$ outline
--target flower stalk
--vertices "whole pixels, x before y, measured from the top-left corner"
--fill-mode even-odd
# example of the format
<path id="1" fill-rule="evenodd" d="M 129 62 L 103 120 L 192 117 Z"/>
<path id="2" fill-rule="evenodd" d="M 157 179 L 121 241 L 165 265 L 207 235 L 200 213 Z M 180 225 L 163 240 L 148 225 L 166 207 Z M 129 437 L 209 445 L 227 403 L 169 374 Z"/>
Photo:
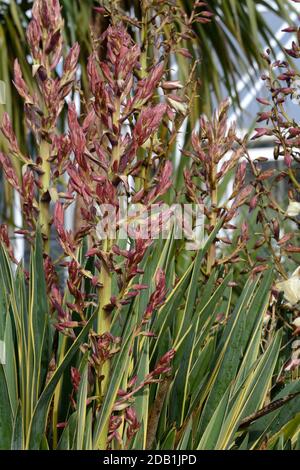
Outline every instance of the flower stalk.
<path id="1" fill-rule="evenodd" d="M 50 154 L 50 145 L 46 140 L 42 140 L 40 147 L 40 157 L 42 161 L 41 166 L 42 173 L 41 180 L 41 187 L 39 207 L 39 222 L 44 241 L 44 247 L 45 253 L 50 254 L 50 225 L 51 221 L 50 206 L 50 196 L 49 192 L 50 186 L 50 164 L 49 160 Z"/>
<path id="2" fill-rule="evenodd" d="M 213 158 L 212 162 L 210 179 L 210 183 L 211 211 L 209 215 L 210 225 L 210 230 L 213 230 L 215 228 L 217 221 L 217 211 L 218 199 L 217 180 L 216 175 L 217 177 L 217 166 Z M 207 261 L 207 270 L 206 272 L 208 276 L 210 275 L 213 267 L 215 263 L 216 253 L 216 246 L 214 241 L 210 247 L 208 252 Z"/>

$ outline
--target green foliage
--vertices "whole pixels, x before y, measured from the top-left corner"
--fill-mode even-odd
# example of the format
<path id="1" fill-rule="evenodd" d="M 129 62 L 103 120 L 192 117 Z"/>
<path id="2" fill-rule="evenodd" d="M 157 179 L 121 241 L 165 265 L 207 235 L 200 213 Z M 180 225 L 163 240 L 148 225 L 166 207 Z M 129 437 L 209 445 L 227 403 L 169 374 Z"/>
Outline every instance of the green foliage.
<path id="1" fill-rule="evenodd" d="M 153 329 L 163 331 L 157 338 L 133 335 L 143 303 L 140 299 L 122 312 L 124 328 L 121 350 L 113 362 L 109 388 L 103 403 L 95 410 L 95 401 L 89 399 L 88 357 L 84 345 L 91 330 L 95 313 L 81 330 L 70 347 L 66 347 L 56 371 L 52 373 L 46 368 L 53 351 L 54 332 L 47 304 L 41 297 L 45 285 L 41 254 L 41 238 L 38 232 L 31 256 L 31 283 L 26 282 L 21 266 L 13 273 L 5 250 L 1 246 L 0 259 L 1 277 L 6 288 L 1 291 L 1 322 L 4 326 L 7 349 L 7 362 L 0 367 L 0 444 L 2 449 L 37 449 L 43 446 L 53 447 L 52 421 L 53 417 L 53 396 L 59 390 L 59 396 L 68 395 L 71 363 L 78 365 L 81 379 L 76 395 L 76 411 L 69 406 L 59 420 L 67 424 L 60 436 L 58 449 L 93 449 L 106 446 L 105 430 L 117 399 L 118 391 L 130 376 L 129 370 L 136 371 L 139 382 L 156 361 L 156 356 L 175 346 L 176 353 L 171 372 L 162 382 L 147 385 L 128 400 L 133 404 L 141 424 L 129 448 L 184 449 L 216 449 L 259 448 L 262 444 L 270 448 L 286 447 L 288 441 L 296 446 L 299 427 L 298 396 L 273 410 L 270 405 L 299 391 L 299 381 L 285 385 L 279 393 L 276 383 L 282 345 L 282 331 L 278 331 L 268 344 L 264 344 L 264 317 L 270 301 L 271 271 L 256 279 L 249 279 L 237 301 L 232 303 L 231 273 L 225 277 L 211 296 L 205 292 L 213 282 L 206 283 L 199 271 L 199 260 L 208 248 L 208 243 L 177 284 L 170 291 L 166 301 L 153 320 Z M 154 247 L 146 262 L 144 277 L 151 276 L 158 266 L 165 267 L 166 261 Z M 271 411 L 255 420 L 255 414 L 267 404 Z M 217 320 L 221 307 L 226 313 L 226 321 Z M 159 419 L 156 423 L 152 414 L 154 409 L 161 409 Z M 242 422 L 249 416 L 253 417 L 245 429 Z M 126 443 L 126 424 L 120 437 Z M 185 324 L 183 314 L 188 309 L 189 321 Z M 121 416 L 126 403 L 118 408 Z M 136 354 L 130 355 L 129 350 L 135 350 Z"/>

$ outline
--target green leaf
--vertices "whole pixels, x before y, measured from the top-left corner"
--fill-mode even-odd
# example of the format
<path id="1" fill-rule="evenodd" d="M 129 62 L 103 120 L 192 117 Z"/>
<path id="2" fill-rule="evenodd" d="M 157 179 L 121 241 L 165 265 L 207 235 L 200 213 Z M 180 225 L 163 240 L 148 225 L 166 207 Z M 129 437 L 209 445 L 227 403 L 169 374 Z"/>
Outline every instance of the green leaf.
<path id="1" fill-rule="evenodd" d="M 160 447 L 160 450 L 172 450 L 174 449 L 176 434 L 176 429 L 174 426 L 168 433 L 165 439 Z"/>
<path id="2" fill-rule="evenodd" d="M 249 372 L 248 376 L 237 392 L 232 398 L 230 402 L 230 409 L 225 419 L 216 444 L 216 449 L 228 449 L 233 442 L 235 434 L 238 428 L 241 419 L 253 413 L 263 406 L 269 389 L 272 377 L 278 357 L 282 336 L 282 332 L 278 331 L 274 339 L 264 354 L 260 358 L 256 367 Z"/>
<path id="3" fill-rule="evenodd" d="M 13 416 L 10 403 L 7 384 L 4 371 L 4 367 L 0 363 L 0 450 L 9 450 L 11 446 L 12 433 L 13 429 Z"/>
<path id="4" fill-rule="evenodd" d="M 61 377 L 69 365 L 74 356 L 87 335 L 96 315 L 96 311 L 95 311 L 77 337 L 67 352 L 59 366 L 54 373 L 41 395 L 34 410 L 29 429 L 27 440 L 26 448 L 29 449 L 35 450 L 39 449 L 39 446 L 46 427 L 48 410 L 56 387 Z"/>
<path id="5" fill-rule="evenodd" d="M 86 353 L 83 358 L 79 369 L 80 377 L 80 383 L 78 392 L 77 411 L 77 431 L 76 446 L 76 450 L 83 450 L 84 437 L 85 431 L 86 422 L 87 402 L 88 377 L 88 356 Z"/>
<path id="6" fill-rule="evenodd" d="M 212 416 L 208 425 L 205 430 L 201 439 L 198 445 L 197 450 L 210 450 L 214 449 L 219 436 L 220 431 L 221 431 L 224 420 L 228 411 L 228 407 L 230 395 L 230 386 L 224 394 Z"/>
<path id="7" fill-rule="evenodd" d="M 13 427 L 13 431 L 11 445 L 11 450 L 23 450 L 24 448 L 23 424 L 22 412 L 22 408 L 20 403 L 19 403 L 15 417 Z"/>
<path id="8" fill-rule="evenodd" d="M 210 392 L 202 415 L 199 429 L 202 434 L 222 397 L 235 376 L 253 330 L 255 323 L 261 320 L 263 306 L 266 301 L 266 295 L 268 295 L 272 280 L 272 275 L 269 271 L 264 277 L 255 294 L 256 282 L 249 282 L 245 287 L 238 303 L 226 326 L 220 343 L 223 347 L 216 352 L 217 356 L 217 361 L 215 367 L 208 385 Z"/>
<path id="9" fill-rule="evenodd" d="M 40 230 L 38 228 L 36 236 L 35 245 L 31 255 L 30 283 L 29 314 L 29 334 L 30 342 L 29 351 L 30 355 L 28 359 L 31 363 L 33 369 L 28 365 L 27 375 L 28 385 L 28 397 L 31 396 L 31 406 L 34 407 L 37 401 L 41 387 L 45 382 L 51 355 L 51 347 L 53 332 L 51 331 L 49 310 L 45 277 L 44 273 L 43 256 L 43 244 Z"/>

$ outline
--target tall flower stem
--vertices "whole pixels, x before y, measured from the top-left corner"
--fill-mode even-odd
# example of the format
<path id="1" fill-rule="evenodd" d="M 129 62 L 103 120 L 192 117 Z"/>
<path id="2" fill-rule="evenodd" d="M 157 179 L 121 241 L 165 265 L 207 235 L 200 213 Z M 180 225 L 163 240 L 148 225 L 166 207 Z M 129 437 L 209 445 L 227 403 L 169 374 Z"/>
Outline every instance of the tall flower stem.
<path id="1" fill-rule="evenodd" d="M 108 267 L 103 262 L 101 269 L 99 280 L 101 284 L 99 296 L 99 313 L 98 318 L 97 333 L 100 335 L 110 331 L 111 324 L 109 312 L 108 314 L 105 307 L 110 302 L 112 286 L 112 277 Z M 110 249 L 111 241 L 107 239 L 104 242 L 103 251 L 108 253 Z M 102 391 L 105 391 L 104 383 L 107 383 L 107 378 L 105 373 L 105 376 L 102 387 Z"/>
<path id="2" fill-rule="evenodd" d="M 108 265 L 103 261 L 99 277 L 99 279 L 101 286 L 99 289 L 99 308 L 97 320 L 97 331 L 98 335 L 103 335 L 103 334 L 111 331 L 111 313 L 105 308 L 110 302 L 112 294 L 112 274 Z M 111 156 L 112 166 L 116 163 L 118 164 L 120 159 L 120 111 L 121 105 L 119 96 L 117 97 L 115 103 L 115 110 L 113 114 L 113 125 L 116 130 L 116 140 L 112 148 L 112 152 Z M 103 364 L 100 372 L 101 378 L 96 387 L 96 390 L 101 402 L 106 395 L 109 382 L 111 364 L 108 358 Z M 99 446 L 100 449 L 106 449 L 109 423 L 108 423 L 102 431 Z M 113 240 L 106 238 L 103 243 L 103 251 L 108 257 L 113 243 Z M 112 173 L 111 178 L 115 177 Z"/>
<path id="3" fill-rule="evenodd" d="M 105 307 L 110 301 L 111 296 L 112 280 L 111 274 L 108 267 L 103 262 L 99 278 L 101 285 L 99 293 L 99 310 L 97 322 L 97 333 L 100 335 L 110 331 L 111 325 L 111 319 L 110 312 L 107 311 Z M 101 377 L 96 386 L 96 392 L 102 403 L 107 391 L 109 380 L 111 364 L 108 358 L 102 365 L 100 373 Z M 108 422 L 102 430 L 99 445 L 99 450 L 105 450 L 107 445 L 107 441 L 109 422 Z M 109 252 L 110 240 L 104 240 L 104 252 Z"/>
<path id="4" fill-rule="evenodd" d="M 217 167 L 216 162 L 212 159 L 212 165 L 210 181 L 211 199 L 211 207 L 210 222 L 210 226 L 212 229 L 216 226 L 217 220 L 217 211 L 216 213 L 218 201 L 217 184 Z M 213 266 L 215 262 L 216 256 L 216 248 L 213 242 L 210 247 L 208 252 L 207 265 L 207 275 L 210 275 Z"/>
<path id="5" fill-rule="evenodd" d="M 42 160 L 42 169 L 43 173 L 41 177 L 41 182 L 42 188 L 40 196 L 39 209 L 40 210 L 39 217 L 39 222 L 41 227 L 41 231 L 44 239 L 44 251 L 49 254 L 50 250 L 50 197 L 49 193 L 50 181 L 50 164 L 49 160 L 50 154 L 50 145 L 47 141 L 43 140 L 40 146 L 40 156 Z"/>
<path id="6" fill-rule="evenodd" d="M 99 278 L 101 285 L 99 295 L 99 310 L 97 331 L 100 335 L 106 332 L 110 331 L 111 324 L 110 317 L 105 308 L 106 305 L 109 304 L 111 296 L 112 276 L 108 266 L 103 262 Z M 116 138 L 116 142 L 113 146 L 112 151 L 112 165 L 116 162 L 119 163 L 120 156 L 119 131 L 120 107 L 120 100 L 118 97 L 115 104 L 115 111 L 113 114 L 113 123 L 114 127 L 118 129 Z M 112 240 L 108 239 L 104 239 L 103 248 L 104 253 L 109 254 L 112 244 Z M 104 379 L 104 383 L 102 388 L 106 389 L 105 382 L 107 382 L 108 377 L 107 373 Z"/>
<path id="7" fill-rule="evenodd" d="M 141 66 L 140 75 L 143 80 L 147 75 L 148 51 L 148 29 L 149 7 L 146 0 L 141 1 L 141 6 L 143 14 L 142 16 L 143 18 L 141 30 L 141 43 L 142 43 L 140 60 Z M 138 191 L 144 187 L 145 189 L 146 181 L 146 176 L 147 170 L 145 162 L 144 162 L 141 169 L 140 178 L 136 179 L 135 185 L 136 187 L 136 191 Z M 138 159 L 145 160 L 145 150 L 141 148 L 138 155 Z"/>

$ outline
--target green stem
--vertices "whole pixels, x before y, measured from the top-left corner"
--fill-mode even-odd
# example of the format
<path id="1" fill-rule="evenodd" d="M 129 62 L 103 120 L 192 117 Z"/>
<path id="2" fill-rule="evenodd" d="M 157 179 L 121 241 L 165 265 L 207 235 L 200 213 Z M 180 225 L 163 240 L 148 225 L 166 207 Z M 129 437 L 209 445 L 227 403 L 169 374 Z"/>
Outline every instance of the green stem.
<path id="1" fill-rule="evenodd" d="M 64 381 L 60 380 L 57 386 L 54 394 L 53 405 L 52 419 L 53 439 L 53 449 L 57 449 L 58 439 L 58 431 L 57 427 L 59 414 L 59 408 L 61 400 L 62 389 Z M 59 358 L 57 362 L 57 369 L 62 362 L 66 353 L 67 343 L 69 338 L 63 335 L 61 348 L 59 354 Z"/>
<path id="2" fill-rule="evenodd" d="M 103 261 L 101 268 L 99 279 L 101 286 L 99 289 L 99 308 L 97 320 L 97 334 L 101 335 L 111 331 L 111 312 L 107 311 L 106 307 L 110 302 L 112 291 L 112 274 L 109 269 L 109 267 Z M 120 109 L 121 105 L 120 98 L 116 98 L 115 103 L 115 110 L 113 114 L 113 124 L 116 131 L 116 142 L 113 146 L 112 151 L 112 166 L 115 162 L 119 163 L 120 157 Z M 107 392 L 110 376 L 110 369 L 111 367 L 110 360 L 106 360 L 103 364 L 100 371 L 101 379 L 97 381 L 96 388 L 96 393 L 99 397 L 100 403 L 102 402 Z M 99 445 L 99 450 L 105 450 L 107 445 L 108 428 L 109 423 L 108 421 L 103 430 L 102 429 Z M 105 239 L 103 245 L 103 249 L 104 253 L 109 254 L 113 241 L 109 239 Z M 112 179 L 114 176 L 112 173 Z"/>
<path id="3" fill-rule="evenodd" d="M 110 302 L 112 287 L 112 276 L 107 266 L 103 262 L 99 278 L 102 285 L 99 290 L 99 310 L 97 320 L 97 331 L 98 335 L 102 335 L 107 332 L 110 332 L 111 326 L 111 313 L 106 310 L 105 306 Z M 110 360 L 106 360 L 103 364 L 100 371 L 101 379 L 97 381 L 96 388 L 96 393 L 99 397 L 99 398 L 102 403 L 105 395 L 106 395 L 110 376 L 110 366 L 111 368 Z M 109 421 L 107 423 L 102 431 L 99 446 L 99 450 L 105 450 L 107 445 L 107 441 Z M 108 252 L 109 250 L 110 241 L 105 239 L 104 246 L 104 251 Z"/>
<path id="4" fill-rule="evenodd" d="M 111 274 L 107 266 L 103 262 L 99 278 L 101 285 L 99 295 L 99 311 L 97 329 L 98 334 L 103 334 L 110 331 L 111 323 L 111 318 L 110 320 L 111 315 L 106 311 L 105 306 L 110 303 L 112 282 Z M 108 253 L 109 249 L 110 241 L 105 239 L 104 244 L 104 251 Z"/>
<path id="5" fill-rule="evenodd" d="M 140 59 L 141 66 L 140 75 L 141 79 L 144 79 L 147 75 L 147 65 L 148 59 L 147 61 L 148 47 L 148 26 L 149 12 L 149 8 L 147 4 L 147 1 L 143 0 L 141 3 L 142 13 L 142 18 L 143 18 L 141 30 L 141 41 L 142 45 Z M 145 186 L 147 171 L 145 164 L 143 164 L 141 168 L 139 178 L 136 178 L 135 183 L 135 188 L 137 192 Z M 145 159 L 145 150 L 141 148 L 138 152 L 137 159 L 144 161 Z"/>
<path id="6" fill-rule="evenodd" d="M 217 187 L 217 182 L 216 178 L 217 170 L 215 162 L 212 162 L 211 183 L 211 206 L 210 225 L 213 229 L 216 225 L 217 221 L 217 206 L 218 202 Z M 215 262 L 216 256 L 216 250 L 215 243 L 212 243 L 210 247 L 208 252 L 207 267 L 207 275 L 210 275 L 213 266 Z"/>
<path id="7" fill-rule="evenodd" d="M 50 250 L 50 197 L 49 193 L 50 181 L 50 164 L 49 160 L 50 152 L 50 144 L 43 139 L 40 146 L 40 156 L 42 160 L 42 169 L 43 173 L 41 177 L 41 183 L 42 187 L 40 196 L 39 209 L 40 210 L 39 217 L 39 221 L 44 242 L 44 251 L 49 254 Z"/>
<path id="8" fill-rule="evenodd" d="M 289 176 L 295 187 L 299 192 L 300 190 L 300 185 L 296 178 L 292 169 L 290 168 L 288 171 Z"/>
<path id="9" fill-rule="evenodd" d="M 144 78 L 146 76 L 147 68 L 147 63 L 148 41 L 148 26 L 149 8 L 146 1 L 144 0 L 141 5 L 142 9 L 142 18 L 143 18 L 141 31 L 141 35 L 142 47 L 140 60 L 141 66 L 141 78 Z"/>

